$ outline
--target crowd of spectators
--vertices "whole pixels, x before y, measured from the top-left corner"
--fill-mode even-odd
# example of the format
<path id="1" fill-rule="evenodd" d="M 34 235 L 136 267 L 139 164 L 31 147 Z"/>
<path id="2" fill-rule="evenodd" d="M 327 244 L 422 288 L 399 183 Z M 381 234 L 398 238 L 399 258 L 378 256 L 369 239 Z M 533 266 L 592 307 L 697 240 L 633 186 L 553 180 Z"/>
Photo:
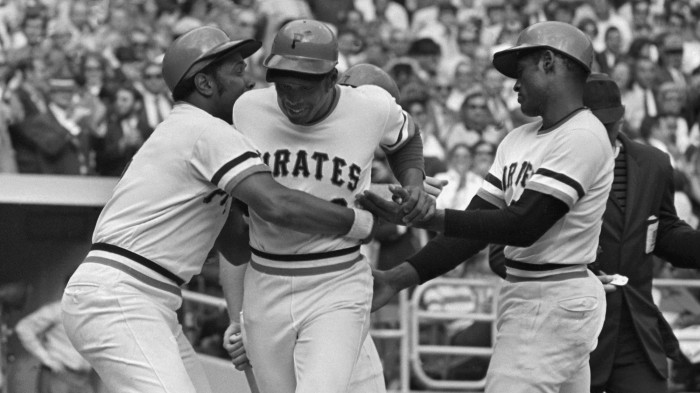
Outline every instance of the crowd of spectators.
<path id="1" fill-rule="evenodd" d="M 624 131 L 630 137 L 668 152 L 675 167 L 679 216 L 696 227 L 700 204 L 700 0 L 189 0 L 0 0 L 0 172 L 106 176 L 119 176 L 131 158 L 174 104 L 160 75 L 160 64 L 165 49 L 174 38 L 201 25 L 217 25 L 235 39 L 253 37 L 263 41 L 263 48 L 250 59 L 249 69 L 257 87 L 267 86 L 262 61 L 278 28 L 289 19 L 310 18 L 325 21 L 336 31 L 340 46 L 339 72 L 357 63 L 372 63 L 385 69 L 396 81 L 401 91 L 400 105 L 415 118 L 422 131 L 427 174 L 451 180 L 438 202 L 441 207 L 464 208 L 490 167 L 497 145 L 512 128 L 531 120 L 521 113 L 513 84 L 491 66 L 492 53 L 514 44 L 521 29 L 538 21 L 555 20 L 573 24 L 590 36 L 596 50 L 593 70 L 608 73 L 618 83 L 626 109 Z M 386 250 L 403 238 L 400 256 L 419 246 L 409 231 L 388 231 L 383 245 Z M 396 252 L 384 257 L 377 251 L 378 264 L 395 262 Z"/>

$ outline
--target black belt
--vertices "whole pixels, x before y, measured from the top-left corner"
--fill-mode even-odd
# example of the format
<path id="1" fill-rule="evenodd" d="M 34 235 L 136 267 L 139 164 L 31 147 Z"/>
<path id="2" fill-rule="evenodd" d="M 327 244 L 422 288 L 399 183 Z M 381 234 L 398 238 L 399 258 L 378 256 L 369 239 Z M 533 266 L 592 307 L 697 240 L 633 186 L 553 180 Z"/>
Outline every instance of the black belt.
<path id="1" fill-rule="evenodd" d="M 508 259 L 505 259 L 505 266 L 508 267 L 520 270 L 538 272 L 548 271 L 560 269 L 565 268 L 569 268 L 577 264 L 562 264 L 552 263 L 538 264 L 526 263 Z"/>
<path id="2" fill-rule="evenodd" d="M 162 266 L 142 256 L 118 246 L 105 243 L 93 243 L 90 250 L 110 252 L 127 258 L 148 268 L 175 282 L 179 286 L 185 285 L 185 280 L 182 279 Z"/>
<path id="3" fill-rule="evenodd" d="M 562 273 L 541 277 L 525 277 L 509 275 L 506 276 L 506 281 L 513 283 L 526 282 L 540 282 L 545 281 L 549 282 L 558 281 L 562 281 L 570 279 L 583 278 L 588 278 L 588 271 L 575 271 L 571 272 Z"/>

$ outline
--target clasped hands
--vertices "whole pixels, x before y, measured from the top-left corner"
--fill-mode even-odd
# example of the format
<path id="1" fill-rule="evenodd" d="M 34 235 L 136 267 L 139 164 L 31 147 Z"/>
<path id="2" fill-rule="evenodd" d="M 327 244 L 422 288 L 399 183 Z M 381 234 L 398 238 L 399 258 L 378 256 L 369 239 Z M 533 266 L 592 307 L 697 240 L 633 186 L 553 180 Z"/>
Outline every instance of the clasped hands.
<path id="1" fill-rule="evenodd" d="M 434 216 L 436 211 L 435 200 L 447 183 L 447 180 L 441 180 L 431 177 L 426 177 L 423 187 L 412 186 L 402 187 L 398 185 L 389 185 L 388 189 L 391 200 L 379 194 L 376 189 L 366 191 L 360 194 L 356 195 L 356 202 L 363 208 L 371 212 L 386 221 L 394 224 L 410 226 L 417 223 L 428 220 Z"/>

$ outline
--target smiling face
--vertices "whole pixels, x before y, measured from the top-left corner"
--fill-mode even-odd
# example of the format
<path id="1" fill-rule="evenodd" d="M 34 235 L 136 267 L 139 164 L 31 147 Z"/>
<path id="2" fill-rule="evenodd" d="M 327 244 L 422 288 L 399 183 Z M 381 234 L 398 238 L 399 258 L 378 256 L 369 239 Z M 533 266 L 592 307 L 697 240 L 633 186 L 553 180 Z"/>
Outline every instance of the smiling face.
<path id="1" fill-rule="evenodd" d="M 277 101 L 281 110 L 292 123 L 302 125 L 312 123 L 325 115 L 330 107 L 333 103 L 333 96 L 335 82 L 328 76 L 320 80 L 309 80 L 287 75 L 277 77 L 273 80 L 277 94 Z"/>

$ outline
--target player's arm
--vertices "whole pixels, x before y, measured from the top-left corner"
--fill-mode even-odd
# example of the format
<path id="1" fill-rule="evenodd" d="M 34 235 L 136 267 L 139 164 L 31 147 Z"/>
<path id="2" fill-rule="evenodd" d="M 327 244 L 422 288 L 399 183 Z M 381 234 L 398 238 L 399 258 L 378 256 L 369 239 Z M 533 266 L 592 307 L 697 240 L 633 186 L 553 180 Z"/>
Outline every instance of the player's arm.
<path id="1" fill-rule="evenodd" d="M 231 195 L 248 205 L 249 209 L 253 210 L 264 220 L 283 227 L 306 233 L 315 233 L 337 235 L 343 235 L 357 239 L 364 239 L 370 235 L 375 221 L 371 213 L 358 209 L 350 209 L 321 199 L 306 193 L 288 188 L 275 181 L 269 172 L 257 172 L 241 180 L 231 191 Z"/>
<path id="2" fill-rule="evenodd" d="M 674 194 L 675 192 L 672 180 L 672 168 L 667 158 L 665 158 L 664 166 L 664 170 L 660 172 L 660 176 L 667 176 L 667 185 L 664 189 L 661 202 L 659 214 L 658 231 L 655 248 L 653 254 L 667 261 L 676 267 L 700 269 L 700 231 L 694 229 L 684 221 L 679 218 L 676 211 L 674 203 Z"/>
<path id="3" fill-rule="evenodd" d="M 47 330 L 51 328 L 58 320 L 57 312 L 61 309 L 57 303 L 44 306 L 20 320 L 15 327 L 16 334 L 25 349 L 43 364 L 56 371 L 60 371 L 63 367 L 53 360 L 44 345 L 42 338 Z"/>
<path id="4" fill-rule="evenodd" d="M 478 195 L 473 198 L 466 210 L 438 210 L 436 215 L 428 222 L 415 225 L 443 233 L 431 241 L 417 253 L 396 267 L 384 272 L 375 272 L 375 293 L 372 309 L 376 310 L 385 304 L 397 291 L 423 283 L 446 273 L 491 243 L 524 246 L 531 245 L 569 211 L 568 205 L 556 198 L 533 190 L 525 190 L 520 199 L 509 207 L 499 208 Z M 391 203 L 380 198 L 368 197 L 360 199 L 362 204 L 383 218 L 390 219 L 386 212 L 385 208 L 392 208 Z M 377 208 L 381 204 L 384 208 Z"/>
<path id="5" fill-rule="evenodd" d="M 435 199 L 430 197 L 424 190 L 424 182 L 425 176 L 424 165 L 423 144 L 422 139 L 418 125 L 414 122 L 410 115 L 405 114 L 407 123 L 406 128 L 410 129 L 407 140 L 398 149 L 391 151 L 386 151 L 388 161 L 394 175 L 402 186 L 408 191 L 407 196 L 401 201 L 402 207 L 406 215 L 406 223 L 412 223 L 415 221 L 429 219 L 435 214 Z"/>

